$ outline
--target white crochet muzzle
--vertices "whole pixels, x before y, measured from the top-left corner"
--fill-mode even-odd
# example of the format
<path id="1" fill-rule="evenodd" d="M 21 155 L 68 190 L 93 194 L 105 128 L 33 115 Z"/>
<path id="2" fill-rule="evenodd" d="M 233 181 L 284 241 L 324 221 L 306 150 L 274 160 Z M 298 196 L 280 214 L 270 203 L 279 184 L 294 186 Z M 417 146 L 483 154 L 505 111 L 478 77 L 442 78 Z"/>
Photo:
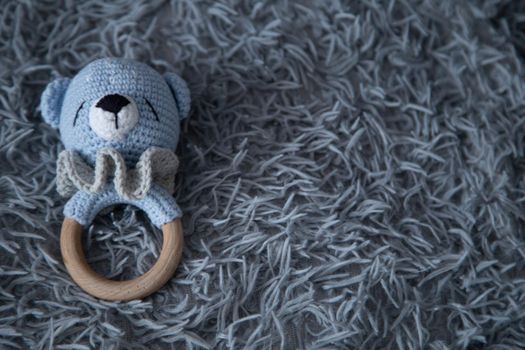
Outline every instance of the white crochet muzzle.
<path id="1" fill-rule="evenodd" d="M 111 94 L 102 97 L 95 102 L 91 107 L 89 111 L 89 124 L 93 131 L 100 137 L 108 141 L 121 139 L 138 123 L 139 114 L 137 106 L 134 100 L 128 96 L 117 94 Z"/>

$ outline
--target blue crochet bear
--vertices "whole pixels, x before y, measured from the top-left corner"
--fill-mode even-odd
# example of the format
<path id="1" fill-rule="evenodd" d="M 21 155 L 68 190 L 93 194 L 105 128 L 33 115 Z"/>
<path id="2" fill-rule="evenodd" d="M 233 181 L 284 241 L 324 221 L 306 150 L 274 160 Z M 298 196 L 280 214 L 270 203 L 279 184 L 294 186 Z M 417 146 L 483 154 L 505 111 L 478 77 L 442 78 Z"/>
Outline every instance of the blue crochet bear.
<path id="1" fill-rule="evenodd" d="M 99 59 L 87 65 L 73 79 L 59 78 L 48 84 L 42 96 L 40 108 L 45 121 L 53 127 L 58 127 L 65 149 L 60 155 L 57 164 L 57 190 L 64 195 L 73 195 L 64 208 L 64 214 L 83 225 L 88 225 L 100 210 L 113 204 L 124 203 L 135 205 L 145 211 L 152 222 L 158 227 L 182 215 L 172 195 L 175 175 L 178 163 L 174 152 L 179 138 L 181 120 L 187 117 L 190 109 L 190 94 L 185 81 L 175 74 L 167 73 L 163 76 L 145 64 L 125 59 Z"/>

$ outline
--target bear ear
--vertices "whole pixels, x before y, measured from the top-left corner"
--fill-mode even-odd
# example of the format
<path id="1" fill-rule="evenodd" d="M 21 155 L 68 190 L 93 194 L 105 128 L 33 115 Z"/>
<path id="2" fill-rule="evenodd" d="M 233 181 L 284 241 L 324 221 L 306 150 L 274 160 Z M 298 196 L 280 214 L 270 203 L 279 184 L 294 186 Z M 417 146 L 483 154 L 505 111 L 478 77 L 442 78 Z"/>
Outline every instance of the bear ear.
<path id="1" fill-rule="evenodd" d="M 68 87 L 70 82 L 70 78 L 57 78 L 48 84 L 45 89 L 41 97 L 40 105 L 40 109 L 43 117 L 46 122 L 53 127 L 57 128 L 59 124 L 60 114 L 65 93 Z"/>
<path id="2" fill-rule="evenodd" d="M 188 88 L 187 84 L 182 78 L 177 75 L 173 73 L 165 73 L 164 77 L 176 101 L 178 109 L 180 119 L 182 120 L 186 118 L 189 114 L 191 101 L 190 92 Z"/>

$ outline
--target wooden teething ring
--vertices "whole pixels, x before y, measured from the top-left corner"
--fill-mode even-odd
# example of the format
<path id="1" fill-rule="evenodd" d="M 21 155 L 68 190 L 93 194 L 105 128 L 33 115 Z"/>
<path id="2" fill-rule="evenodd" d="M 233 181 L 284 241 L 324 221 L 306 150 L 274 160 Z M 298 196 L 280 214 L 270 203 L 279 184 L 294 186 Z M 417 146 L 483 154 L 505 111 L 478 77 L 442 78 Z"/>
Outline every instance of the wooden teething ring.
<path id="1" fill-rule="evenodd" d="M 180 219 L 174 220 L 162 226 L 163 238 L 163 245 L 158 261 L 143 275 L 127 281 L 114 281 L 99 275 L 92 270 L 86 260 L 82 247 L 82 227 L 76 220 L 66 217 L 62 225 L 60 242 L 63 259 L 66 267 L 71 277 L 83 290 L 97 298 L 116 301 L 123 301 L 143 298 L 157 291 L 173 276 L 181 257 L 183 245 L 183 233 Z"/>

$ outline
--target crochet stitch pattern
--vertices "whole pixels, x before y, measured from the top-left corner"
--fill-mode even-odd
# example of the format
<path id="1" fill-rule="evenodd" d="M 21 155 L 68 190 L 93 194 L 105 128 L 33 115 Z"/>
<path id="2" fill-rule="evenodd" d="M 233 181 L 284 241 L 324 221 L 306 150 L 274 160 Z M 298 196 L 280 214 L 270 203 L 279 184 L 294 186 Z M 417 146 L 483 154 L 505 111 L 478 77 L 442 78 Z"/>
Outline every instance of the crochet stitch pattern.
<path id="1" fill-rule="evenodd" d="M 145 64 L 123 59 L 98 59 L 84 67 L 73 79 L 59 78 L 48 84 L 42 96 L 40 107 L 45 120 L 51 125 L 59 128 L 65 150 L 60 153 L 57 164 L 57 191 L 64 196 L 72 196 L 65 207 L 64 214 L 83 225 L 89 225 L 100 210 L 108 206 L 121 203 L 132 204 L 144 210 L 152 222 L 158 227 L 181 216 L 181 212 L 172 195 L 174 188 L 174 179 L 178 166 L 178 160 L 174 152 L 179 138 L 181 120 L 188 115 L 190 104 L 189 91 L 184 80 L 172 73 L 167 73 L 163 76 Z"/>
<path id="2" fill-rule="evenodd" d="M 157 183 L 171 194 L 174 190 L 174 181 L 179 162 L 174 152 L 170 150 L 156 147 L 150 147 L 142 154 L 134 169 L 128 170 L 122 156 L 113 148 L 102 149 L 97 152 L 95 168 L 94 169 L 83 161 L 81 157 L 74 151 L 65 150 L 60 153 L 57 164 L 57 191 L 63 196 L 71 196 L 78 190 L 94 193 L 101 192 L 105 187 L 109 176 L 113 176 L 113 183 L 118 194 L 126 199 L 141 199 L 145 197 L 153 182 Z"/>

